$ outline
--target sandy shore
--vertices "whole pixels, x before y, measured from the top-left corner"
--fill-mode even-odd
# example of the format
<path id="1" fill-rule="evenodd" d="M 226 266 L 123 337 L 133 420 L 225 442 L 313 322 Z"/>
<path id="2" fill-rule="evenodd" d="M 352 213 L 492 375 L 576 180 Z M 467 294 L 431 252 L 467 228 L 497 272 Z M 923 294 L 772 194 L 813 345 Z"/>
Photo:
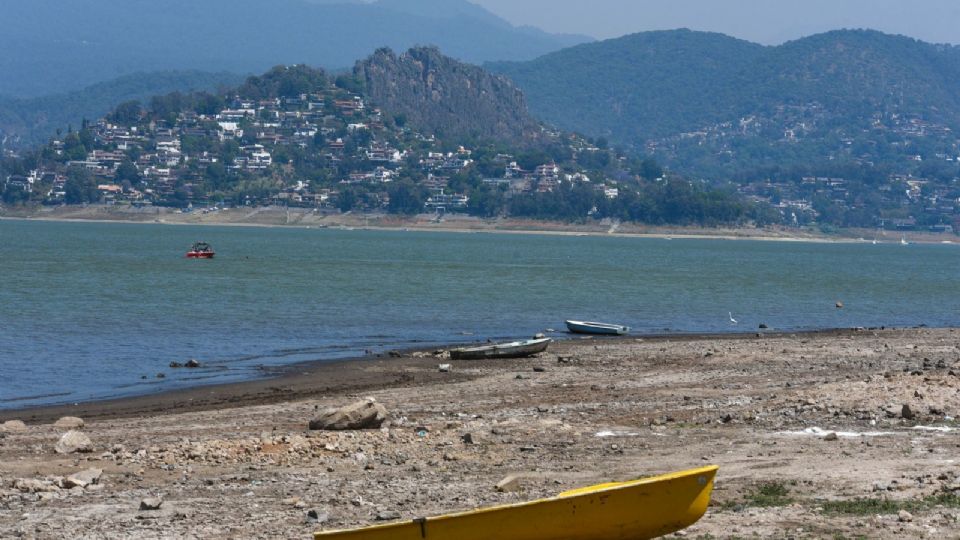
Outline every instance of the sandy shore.
<path id="1" fill-rule="evenodd" d="M 780 228 L 728 228 L 658 227 L 629 223 L 594 222 L 579 224 L 517 219 L 482 219 L 453 213 L 437 223 L 430 214 L 410 217 L 382 214 L 348 214 L 316 212 L 308 209 L 288 209 L 280 207 L 237 208 L 212 212 L 199 211 L 180 213 L 168 208 L 135 208 L 128 206 L 63 206 L 55 207 L 8 208 L 0 212 L 0 219 L 25 219 L 51 221 L 82 221 L 112 223 L 154 223 L 172 225 L 198 225 L 359 229 L 364 230 L 398 230 L 471 233 L 536 234 L 573 236 L 605 236 L 674 239 L 760 240 L 798 242 L 868 242 L 875 238 L 881 243 L 900 243 L 901 233 L 887 232 L 879 235 L 874 231 L 852 230 L 830 235 L 804 229 Z M 938 243 L 960 241 L 955 235 L 915 233 L 905 235 L 911 242 Z"/>
<path id="2" fill-rule="evenodd" d="M 706 517 L 685 533 L 688 538 L 887 538 L 960 536 L 960 479 L 956 414 L 960 411 L 960 330 L 922 329 L 752 336 L 724 336 L 566 341 L 536 359 L 454 363 L 451 373 L 439 373 L 434 356 L 413 355 L 304 370 L 274 380 L 62 409 L 3 413 L 26 420 L 27 428 L 0 432 L 0 538 L 307 538 L 314 531 L 530 499 L 601 481 L 618 480 L 715 463 L 721 466 L 713 503 Z M 310 432 L 305 428 L 318 411 L 370 396 L 388 408 L 389 421 L 380 431 Z M 93 448 L 89 453 L 57 454 L 53 448 L 66 429 L 51 425 L 55 417 L 68 413 L 82 417 Z M 102 470 L 98 484 L 67 489 L 64 477 L 92 468 Z M 520 492 L 499 493 L 493 486 L 509 473 L 522 475 Z M 160 511 L 139 510 L 142 498 L 162 496 Z"/>

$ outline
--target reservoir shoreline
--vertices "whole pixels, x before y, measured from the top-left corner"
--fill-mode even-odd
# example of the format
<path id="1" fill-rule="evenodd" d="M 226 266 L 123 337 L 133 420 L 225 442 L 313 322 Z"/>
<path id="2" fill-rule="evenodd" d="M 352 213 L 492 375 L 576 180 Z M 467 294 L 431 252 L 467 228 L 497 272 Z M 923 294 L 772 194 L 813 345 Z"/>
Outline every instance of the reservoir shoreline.
<path id="1" fill-rule="evenodd" d="M 917 232 L 858 230 L 842 230 L 830 235 L 808 229 L 772 228 L 726 228 L 659 226 L 603 221 L 580 224 L 506 218 L 484 219 L 457 214 L 449 214 L 439 221 L 435 215 L 404 216 L 372 213 L 362 214 L 327 212 L 318 213 L 309 209 L 276 207 L 238 208 L 214 211 L 179 212 L 169 208 L 136 209 L 129 207 L 92 205 L 26 209 L 9 208 L 0 210 L 0 220 L 28 220 L 32 221 L 222 226 L 227 227 L 333 228 L 359 230 L 384 231 L 511 234 L 526 235 L 587 236 L 629 238 L 742 240 L 761 241 L 829 243 L 898 243 L 905 239 L 911 242 L 960 245 L 960 238 L 955 235 Z"/>

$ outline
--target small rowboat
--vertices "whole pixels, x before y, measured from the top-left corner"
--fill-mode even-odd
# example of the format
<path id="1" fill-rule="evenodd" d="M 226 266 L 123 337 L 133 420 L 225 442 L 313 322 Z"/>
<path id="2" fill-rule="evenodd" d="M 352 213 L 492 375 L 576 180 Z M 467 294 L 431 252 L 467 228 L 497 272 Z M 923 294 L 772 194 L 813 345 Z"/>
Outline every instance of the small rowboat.
<path id="1" fill-rule="evenodd" d="M 595 322 L 590 322 L 567 320 L 565 322 L 570 332 L 584 334 L 615 335 L 622 335 L 626 334 L 630 331 L 629 327 L 620 325 Z"/>
<path id="2" fill-rule="evenodd" d="M 214 259 L 215 253 L 211 245 L 205 242 L 195 242 L 186 255 L 187 258 L 196 259 Z"/>
<path id="3" fill-rule="evenodd" d="M 551 338 L 542 338 L 521 341 L 472 347 L 454 349 L 450 351 L 451 359 L 458 360 L 497 359 L 529 357 L 545 351 L 552 340 Z"/>
<path id="4" fill-rule="evenodd" d="M 479 540 L 499 539 L 522 540 L 634 540 L 655 538 L 684 529 L 698 521 L 706 512 L 718 468 L 713 466 L 627 482 L 603 484 L 565 492 L 555 497 L 530 502 L 371 527 L 363 529 L 315 533 L 315 540 L 335 539 L 352 540 Z"/>

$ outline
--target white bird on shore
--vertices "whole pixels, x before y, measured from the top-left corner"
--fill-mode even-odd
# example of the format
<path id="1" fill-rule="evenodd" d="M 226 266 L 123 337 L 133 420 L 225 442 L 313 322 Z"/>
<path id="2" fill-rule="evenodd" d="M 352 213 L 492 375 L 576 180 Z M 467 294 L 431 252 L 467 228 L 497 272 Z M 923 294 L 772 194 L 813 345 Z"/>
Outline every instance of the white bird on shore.
<path id="1" fill-rule="evenodd" d="M 728 312 L 729 320 L 732 325 L 734 325 L 738 324 L 738 321 L 732 316 L 732 312 Z"/>

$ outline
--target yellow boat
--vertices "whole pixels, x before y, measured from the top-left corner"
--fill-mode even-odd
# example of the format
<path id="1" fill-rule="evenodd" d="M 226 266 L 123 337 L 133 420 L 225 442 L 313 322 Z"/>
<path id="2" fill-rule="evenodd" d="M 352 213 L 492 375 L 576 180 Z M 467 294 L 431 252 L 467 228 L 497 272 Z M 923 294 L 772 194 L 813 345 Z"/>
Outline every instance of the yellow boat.
<path id="1" fill-rule="evenodd" d="M 718 466 L 697 469 L 626 482 L 602 484 L 564 492 L 555 497 L 530 502 L 376 526 L 360 529 L 315 533 L 315 539 L 378 540 L 618 540 L 635 540 L 653 538 L 681 530 L 697 522 L 706 512 Z"/>

